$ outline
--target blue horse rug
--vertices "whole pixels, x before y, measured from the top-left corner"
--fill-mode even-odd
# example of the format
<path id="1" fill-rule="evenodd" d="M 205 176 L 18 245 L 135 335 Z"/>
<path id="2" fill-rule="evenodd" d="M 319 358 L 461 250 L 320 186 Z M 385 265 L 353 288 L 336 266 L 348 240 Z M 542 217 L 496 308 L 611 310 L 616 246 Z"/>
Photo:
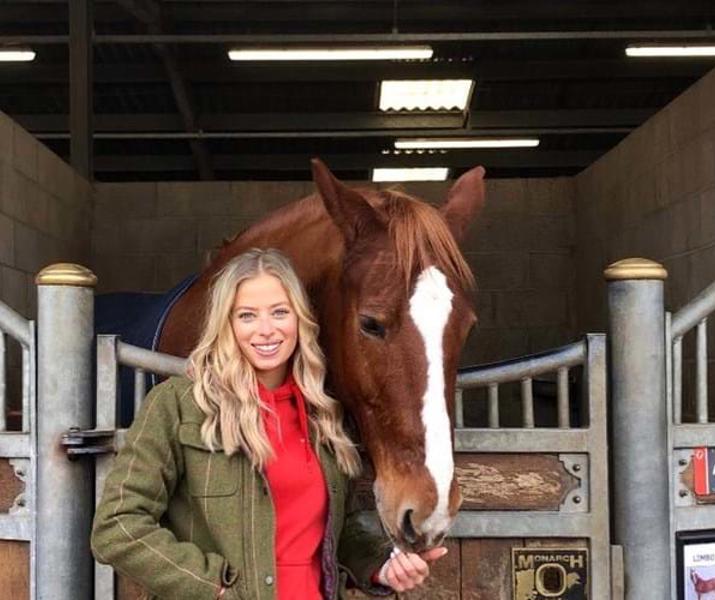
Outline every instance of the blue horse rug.
<path id="1" fill-rule="evenodd" d="M 119 335 L 123 342 L 151 350 L 157 349 L 163 327 L 170 310 L 198 277 L 192 274 L 166 293 L 112 293 L 95 296 L 95 333 Z M 127 427 L 132 422 L 134 411 L 133 400 L 134 380 L 133 369 L 120 367 L 120 396 L 118 417 L 121 427 Z M 156 377 L 150 374 L 147 379 L 148 388 L 156 383 Z"/>

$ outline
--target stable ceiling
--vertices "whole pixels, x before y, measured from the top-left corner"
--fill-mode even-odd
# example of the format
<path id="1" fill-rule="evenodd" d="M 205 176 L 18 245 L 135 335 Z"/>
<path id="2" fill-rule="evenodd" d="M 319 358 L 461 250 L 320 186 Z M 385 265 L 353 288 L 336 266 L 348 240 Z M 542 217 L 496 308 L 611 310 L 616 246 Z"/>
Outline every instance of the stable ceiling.
<path id="1" fill-rule="evenodd" d="M 715 59 L 627 59 L 623 50 L 631 42 L 714 43 L 715 2 L 711 0 L 550 1 L 522 0 L 497 2 L 441 0 L 266 0 L 260 1 L 94 0 L 92 83 L 94 114 L 93 172 L 96 180 L 240 179 L 308 179 L 310 156 L 320 156 L 342 177 L 367 180 L 371 168 L 379 166 L 449 166 L 455 176 L 474 164 L 485 164 L 491 177 L 568 175 L 578 173 L 713 67 Z M 0 45 L 30 45 L 38 54 L 31 64 L 0 64 L 0 108 L 69 161 L 69 147 L 69 0 L 4 0 L 0 5 Z M 430 61 L 364 63 L 230 63 L 226 50 L 240 45 L 404 42 L 430 44 L 436 53 Z M 383 113 L 376 109 L 380 79 L 430 79 L 434 78 L 472 78 L 476 82 L 470 106 L 464 111 Z M 540 137 L 537 149 L 455 150 L 446 152 L 395 154 L 394 138 L 407 135 L 416 137 L 468 135 Z"/>

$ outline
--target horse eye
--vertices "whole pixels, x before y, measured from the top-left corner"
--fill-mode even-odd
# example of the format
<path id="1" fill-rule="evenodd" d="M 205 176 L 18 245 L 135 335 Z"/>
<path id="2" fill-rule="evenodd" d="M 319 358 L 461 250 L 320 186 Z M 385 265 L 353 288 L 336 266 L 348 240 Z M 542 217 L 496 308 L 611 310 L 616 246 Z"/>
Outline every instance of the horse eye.
<path id="1" fill-rule="evenodd" d="M 384 338 L 386 333 L 384 326 L 380 323 L 375 318 L 363 315 L 361 315 L 359 321 L 360 319 L 360 327 L 363 332 L 368 335 L 381 338 Z"/>

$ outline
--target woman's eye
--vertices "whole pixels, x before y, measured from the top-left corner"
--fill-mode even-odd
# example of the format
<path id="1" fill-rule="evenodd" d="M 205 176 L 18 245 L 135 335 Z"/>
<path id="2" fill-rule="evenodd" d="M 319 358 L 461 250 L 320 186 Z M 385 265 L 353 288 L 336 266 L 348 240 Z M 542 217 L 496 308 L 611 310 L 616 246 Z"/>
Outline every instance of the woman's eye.
<path id="1" fill-rule="evenodd" d="M 282 308 L 284 309 L 278 309 L 273 312 L 273 315 L 277 317 L 284 317 L 289 315 L 290 311 L 288 309 Z"/>
<path id="2" fill-rule="evenodd" d="M 246 322 L 252 320 L 254 316 L 254 314 L 249 312 L 241 312 L 236 315 L 239 320 L 242 321 Z"/>
<path id="3" fill-rule="evenodd" d="M 361 315 L 360 318 L 360 329 L 366 334 L 375 337 L 384 338 L 386 333 L 385 327 L 378 321 L 374 318 L 369 316 Z"/>

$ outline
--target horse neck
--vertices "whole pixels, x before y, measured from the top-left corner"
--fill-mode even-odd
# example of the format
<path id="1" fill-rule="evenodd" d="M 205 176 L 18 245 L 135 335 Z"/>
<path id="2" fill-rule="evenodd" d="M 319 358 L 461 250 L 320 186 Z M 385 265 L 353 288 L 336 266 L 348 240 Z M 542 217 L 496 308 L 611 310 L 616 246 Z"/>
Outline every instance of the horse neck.
<path id="1" fill-rule="evenodd" d="M 254 247 L 270 247 L 278 249 L 290 258 L 296 271 L 304 285 L 308 288 L 325 279 L 328 273 L 340 264 L 344 251 L 342 240 L 338 230 L 329 217 L 319 196 L 312 195 L 290 204 L 267 217 L 245 231 L 221 250 L 212 264 L 201 274 L 201 279 L 208 283 L 214 274 L 219 270 L 232 258 Z"/>

